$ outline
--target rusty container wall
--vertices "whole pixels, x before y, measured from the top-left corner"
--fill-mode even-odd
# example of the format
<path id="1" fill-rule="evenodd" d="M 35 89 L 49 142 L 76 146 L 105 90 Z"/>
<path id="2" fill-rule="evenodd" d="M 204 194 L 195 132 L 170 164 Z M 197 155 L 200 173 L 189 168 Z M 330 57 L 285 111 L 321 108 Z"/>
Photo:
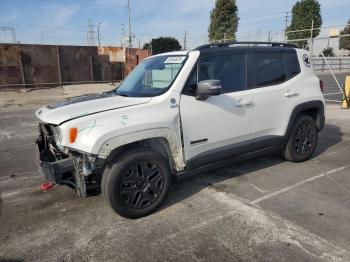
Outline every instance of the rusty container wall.
<path id="1" fill-rule="evenodd" d="M 98 54 L 97 47 L 75 46 L 59 46 L 59 52 L 61 67 L 62 82 L 68 83 L 75 82 L 92 82 L 95 80 L 92 74 L 92 70 L 94 72 L 96 70 L 94 65 L 98 59 Z"/>
<path id="2" fill-rule="evenodd" d="M 124 71 L 124 75 L 128 75 L 142 60 L 149 56 L 148 50 L 145 50 L 133 48 L 126 48 L 125 51 L 125 56 Z"/>
<path id="3" fill-rule="evenodd" d="M 47 45 L 21 45 L 21 52 L 22 62 L 24 70 L 24 76 L 27 84 L 46 83 L 55 83 L 54 86 L 58 84 L 60 81 L 59 77 L 57 60 L 56 53 L 56 47 Z M 35 85 L 31 85 L 31 87 L 36 87 Z M 49 84 L 45 86 L 50 86 Z"/>
<path id="4" fill-rule="evenodd" d="M 148 55 L 148 51 L 144 50 L 115 47 L 64 46 L 44 45 L 15 44 L 0 44 L 0 86 L 1 89 L 11 87 L 32 87 L 37 88 L 42 87 L 59 86 L 60 83 L 65 84 L 83 82 L 87 83 L 92 82 L 111 82 L 121 80 L 139 63 Z"/>
<path id="5" fill-rule="evenodd" d="M 23 81 L 20 58 L 20 49 L 19 45 L 7 44 L 1 44 L 0 47 L 0 85 L 5 85 L 9 84 L 12 85 L 19 84 L 23 84 Z M 15 87 L 19 87 L 17 86 L 12 86 Z"/>
<path id="6" fill-rule="evenodd" d="M 99 63 L 100 73 L 101 75 L 101 79 L 104 79 L 108 81 L 113 81 L 122 80 L 123 75 L 122 72 L 123 65 L 124 59 L 123 48 L 119 47 L 101 46 L 102 47 L 98 47 Z"/>

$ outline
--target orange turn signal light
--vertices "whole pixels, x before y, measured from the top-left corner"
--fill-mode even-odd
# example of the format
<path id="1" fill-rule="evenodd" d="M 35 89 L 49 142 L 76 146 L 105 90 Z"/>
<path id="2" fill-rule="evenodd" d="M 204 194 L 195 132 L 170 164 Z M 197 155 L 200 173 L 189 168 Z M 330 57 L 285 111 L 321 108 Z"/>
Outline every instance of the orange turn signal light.
<path id="1" fill-rule="evenodd" d="M 73 127 L 75 128 L 70 128 L 69 137 L 70 143 L 74 143 L 76 139 L 78 132 L 77 128 Z"/>

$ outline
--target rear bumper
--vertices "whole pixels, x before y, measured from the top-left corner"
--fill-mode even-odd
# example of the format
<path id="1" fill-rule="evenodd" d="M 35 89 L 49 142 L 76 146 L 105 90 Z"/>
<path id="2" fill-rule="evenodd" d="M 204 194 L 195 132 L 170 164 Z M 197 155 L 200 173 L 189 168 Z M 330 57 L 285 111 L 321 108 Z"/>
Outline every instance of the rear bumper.
<path id="1" fill-rule="evenodd" d="M 72 159 L 70 158 L 66 158 L 66 159 L 55 161 L 57 162 L 47 162 L 41 161 L 39 165 L 41 170 L 40 170 L 42 174 L 46 179 L 48 181 L 52 182 L 56 184 L 60 184 L 62 181 L 64 177 L 64 175 L 74 172 L 74 164 Z"/>

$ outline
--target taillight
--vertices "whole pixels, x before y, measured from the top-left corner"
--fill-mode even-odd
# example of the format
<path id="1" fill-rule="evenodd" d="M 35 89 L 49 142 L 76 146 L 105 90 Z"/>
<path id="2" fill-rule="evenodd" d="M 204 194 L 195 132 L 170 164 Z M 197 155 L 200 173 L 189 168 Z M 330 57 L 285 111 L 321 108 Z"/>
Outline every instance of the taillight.
<path id="1" fill-rule="evenodd" d="M 70 143 L 74 143 L 76 139 L 78 132 L 77 128 L 73 127 L 75 128 L 70 128 L 69 137 Z"/>
<path id="2" fill-rule="evenodd" d="M 320 89 L 323 94 L 324 91 L 324 85 L 322 80 L 320 80 L 319 83 L 320 85 Z"/>

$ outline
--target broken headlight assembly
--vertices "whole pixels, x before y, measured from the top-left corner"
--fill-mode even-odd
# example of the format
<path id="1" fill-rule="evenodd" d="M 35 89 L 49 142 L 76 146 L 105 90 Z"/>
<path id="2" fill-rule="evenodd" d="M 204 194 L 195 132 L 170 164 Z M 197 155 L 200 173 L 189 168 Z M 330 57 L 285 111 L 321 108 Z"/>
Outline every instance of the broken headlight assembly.
<path id="1" fill-rule="evenodd" d="M 62 134 L 61 130 L 59 126 L 51 126 L 51 131 L 53 135 L 55 142 L 56 145 L 62 152 L 63 148 L 61 145 L 62 138 Z"/>

